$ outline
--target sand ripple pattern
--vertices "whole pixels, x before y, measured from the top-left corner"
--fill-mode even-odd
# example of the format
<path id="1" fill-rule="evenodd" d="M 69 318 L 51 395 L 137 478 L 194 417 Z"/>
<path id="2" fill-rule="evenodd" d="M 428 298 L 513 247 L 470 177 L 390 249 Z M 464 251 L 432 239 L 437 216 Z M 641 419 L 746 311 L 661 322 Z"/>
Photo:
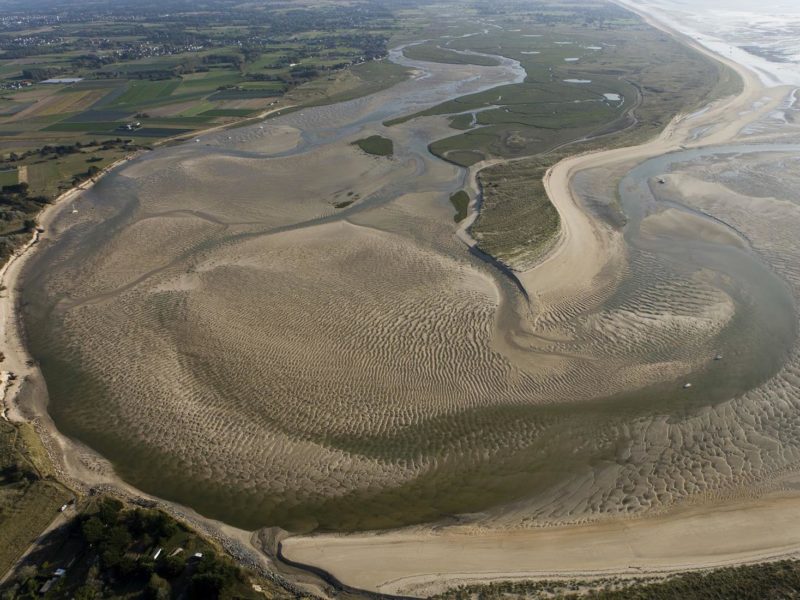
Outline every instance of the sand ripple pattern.
<path id="1" fill-rule="evenodd" d="M 753 483 L 778 479 L 797 468 L 800 452 L 800 350 L 758 366 L 749 380 L 735 377 L 752 359 L 734 351 L 749 330 L 748 290 L 723 273 L 682 267 L 645 246 L 627 254 L 627 263 L 601 275 L 589 294 L 529 306 L 507 277 L 466 252 L 455 236 L 447 198 L 462 176 L 454 167 L 413 152 L 382 160 L 361 154 L 345 142 L 297 141 L 303 118 L 290 114 L 272 151 L 268 134 L 242 132 L 241 147 L 224 139 L 173 149 L 133 163 L 87 196 L 81 221 L 59 223 L 66 233 L 34 263 L 27 296 L 31 341 L 48 379 L 56 423 L 112 460 L 122 476 L 142 487 L 243 527 L 278 524 L 298 529 L 384 527 L 466 512 L 491 511 L 487 518 L 534 524 L 661 509 L 677 501 L 746 492 Z M 798 161 L 766 154 L 752 158 L 749 171 L 736 170 L 722 158 L 681 167 L 671 175 L 668 200 L 690 206 L 698 215 L 674 217 L 691 224 L 710 215 L 738 246 L 750 248 L 789 286 L 793 298 L 800 296 L 800 207 L 788 191 L 800 187 Z M 655 237 L 673 226 L 674 214 L 655 213 L 646 226 Z M 411 125 L 391 130 L 398 137 L 419 135 Z M 681 388 L 687 377 L 698 378 L 691 396 Z M 343 210 L 334 206 L 348 198 L 356 202 Z M 725 361 L 712 360 L 725 347 Z M 753 340 L 756 350 L 771 341 Z"/>

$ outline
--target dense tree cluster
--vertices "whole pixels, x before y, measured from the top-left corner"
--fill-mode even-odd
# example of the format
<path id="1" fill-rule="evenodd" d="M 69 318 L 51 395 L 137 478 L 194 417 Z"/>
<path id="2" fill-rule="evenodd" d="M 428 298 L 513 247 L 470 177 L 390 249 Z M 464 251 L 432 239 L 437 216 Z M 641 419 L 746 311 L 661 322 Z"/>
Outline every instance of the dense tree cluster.
<path id="1" fill-rule="evenodd" d="M 56 578 L 50 589 L 42 595 L 43 583 L 52 571 L 47 565 L 28 566 L 18 572 L 13 585 L 4 596 L 17 600 L 40 597 L 87 599 L 122 597 L 131 597 L 156 600 L 179 598 L 211 600 L 226 596 L 231 589 L 245 590 L 249 588 L 245 572 L 228 559 L 220 556 L 204 544 L 203 552 L 194 554 L 175 548 L 170 553 L 153 551 L 168 546 L 171 540 L 180 539 L 184 543 L 195 543 L 200 539 L 162 511 L 139 508 L 127 508 L 116 498 L 102 497 L 72 523 L 70 538 L 82 548 L 65 574 Z M 70 578 L 70 570 L 76 571 Z"/>

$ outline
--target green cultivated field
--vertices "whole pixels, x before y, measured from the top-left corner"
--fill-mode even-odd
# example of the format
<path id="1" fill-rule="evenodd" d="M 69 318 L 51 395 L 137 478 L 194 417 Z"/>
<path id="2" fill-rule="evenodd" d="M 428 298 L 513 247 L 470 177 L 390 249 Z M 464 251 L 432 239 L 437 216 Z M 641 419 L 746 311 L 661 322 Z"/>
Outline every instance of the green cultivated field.
<path id="1" fill-rule="evenodd" d="M 170 80 L 166 81 L 130 81 L 121 95 L 106 106 L 109 108 L 116 108 L 130 106 L 137 107 L 147 105 L 159 100 L 167 98 L 179 87 L 181 81 L 175 80 Z"/>
<path id="2" fill-rule="evenodd" d="M 16 168 L 5 170 L 0 170 L 0 188 L 11 185 L 16 185 L 18 182 L 18 172 Z"/>

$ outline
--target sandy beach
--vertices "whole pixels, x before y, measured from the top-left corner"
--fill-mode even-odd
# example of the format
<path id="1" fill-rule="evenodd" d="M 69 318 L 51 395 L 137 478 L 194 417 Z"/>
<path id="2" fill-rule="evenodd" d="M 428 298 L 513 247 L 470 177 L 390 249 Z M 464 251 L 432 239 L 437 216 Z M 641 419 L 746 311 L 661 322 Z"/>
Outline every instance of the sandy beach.
<path id="1" fill-rule="evenodd" d="M 498 530 L 474 528 L 396 532 L 366 536 L 327 536 L 323 538 L 291 538 L 283 541 L 283 552 L 291 560 L 323 568 L 348 585 L 381 593 L 425 597 L 459 585 L 506 580 L 581 579 L 667 575 L 671 573 L 794 557 L 800 555 L 800 529 L 794 525 L 800 513 L 800 503 L 796 497 L 777 496 L 753 502 L 731 502 L 722 507 L 687 507 L 661 517 L 611 521 L 580 526 L 548 527 L 532 530 Z"/>

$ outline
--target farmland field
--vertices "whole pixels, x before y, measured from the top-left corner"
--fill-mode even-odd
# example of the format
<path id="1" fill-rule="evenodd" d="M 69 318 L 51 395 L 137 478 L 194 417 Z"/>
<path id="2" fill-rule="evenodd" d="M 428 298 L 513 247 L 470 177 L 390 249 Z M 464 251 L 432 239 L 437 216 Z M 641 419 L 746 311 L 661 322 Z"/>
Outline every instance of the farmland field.
<path id="1" fill-rule="evenodd" d="M 4 186 L 15 185 L 18 183 L 18 172 L 16 168 L 12 168 L 14 169 L 0 170 L 0 188 Z"/>
<path id="2" fill-rule="evenodd" d="M 133 105 L 144 105 L 168 97 L 179 87 L 179 81 L 132 81 L 128 82 L 124 92 L 109 105 L 110 108 Z"/>

